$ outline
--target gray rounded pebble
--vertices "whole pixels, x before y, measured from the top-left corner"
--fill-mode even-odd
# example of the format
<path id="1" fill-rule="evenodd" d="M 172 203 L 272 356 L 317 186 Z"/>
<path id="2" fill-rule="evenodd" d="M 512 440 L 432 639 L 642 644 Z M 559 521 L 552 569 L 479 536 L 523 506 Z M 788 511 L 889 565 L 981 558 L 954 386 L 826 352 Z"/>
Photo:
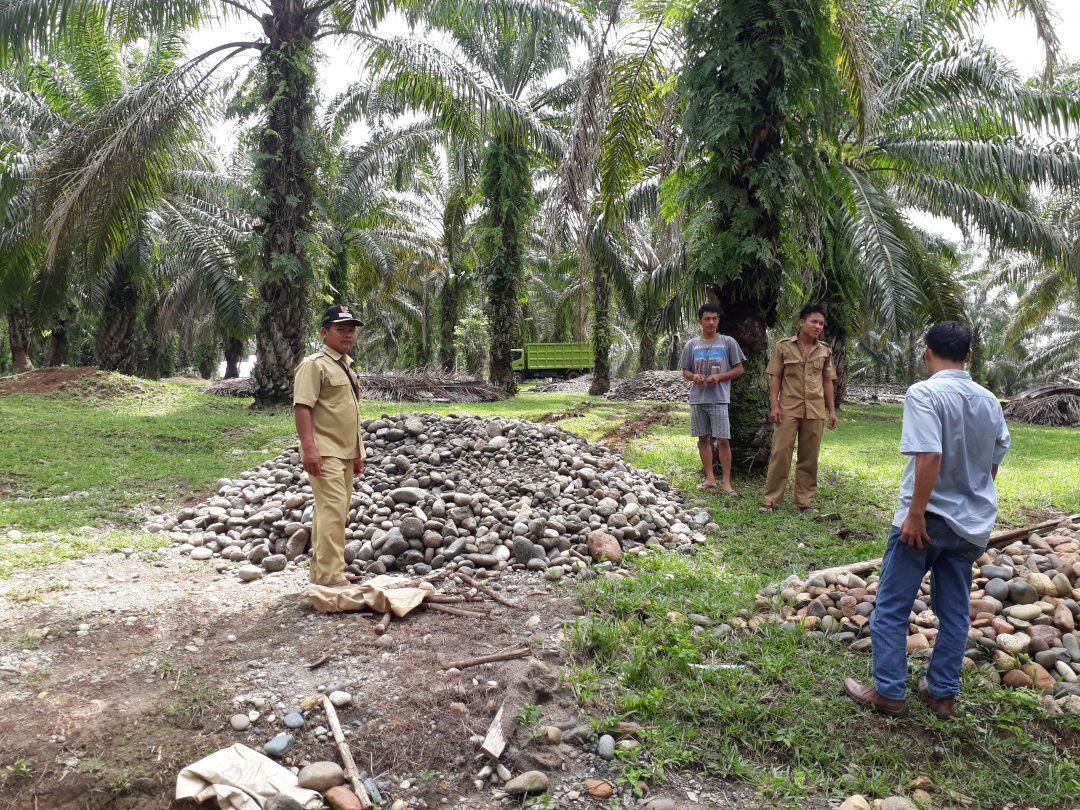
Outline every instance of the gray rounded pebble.
<path id="1" fill-rule="evenodd" d="M 286 727 L 291 729 L 295 729 L 303 727 L 305 723 L 305 720 L 302 714 L 295 712 L 285 715 L 283 722 Z"/>
<path id="2" fill-rule="evenodd" d="M 233 715 L 230 719 L 230 724 L 235 731 L 245 731 L 250 727 L 251 723 L 247 715 L 238 713 Z"/>
<path id="3" fill-rule="evenodd" d="M 598 742 L 597 749 L 598 755 L 605 760 L 611 760 L 614 755 L 614 749 L 615 743 L 614 739 L 611 735 L 605 734 L 600 737 Z"/>
<path id="4" fill-rule="evenodd" d="M 276 736 L 268 742 L 264 744 L 263 749 L 267 756 L 276 757 L 280 757 L 287 753 L 292 748 L 295 743 L 295 738 L 290 734 L 283 733 Z"/>

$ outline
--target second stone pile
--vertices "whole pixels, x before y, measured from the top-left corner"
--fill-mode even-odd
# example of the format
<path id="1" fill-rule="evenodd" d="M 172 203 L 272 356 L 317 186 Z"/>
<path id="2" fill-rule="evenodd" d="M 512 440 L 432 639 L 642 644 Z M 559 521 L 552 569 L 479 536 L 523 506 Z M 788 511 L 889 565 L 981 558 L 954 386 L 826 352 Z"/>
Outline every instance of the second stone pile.
<path id="1" fill-rule="evenodd" d="M 1008 686 L 1033 688 L 1069 701 L 1068 709 L 1080 712 L 1080 564 L 1080 523 L 1063 521 L 1043 534 L 1033 533 L 1000 547 L 990 547 L 974 564 L 970 610 L 971 622 L 965 666 L 978 667 L 990 681 Z M 870 623 L 875 603 L 878 575 L 863 577 L 847 571 L 825 571 L 802 580 L 794 576 L 759 593 L 757 604 L 769 619 L 829 634 L 860 649 L 871 646 Z M 928 574 L 909 617 L 908 654 L 927 655 L 935 643 L 939 621 L 933 612 Z"/>
<path id="2" fill-rule="evenodd" d="M 685 551 L 705 538 L 693 529 L 677 495 L 660 475 L 630 467 L 621 457 L 552 425 L 461 415 L 403 413 L 364 421 L 367 470 L 355 483 L 346 530 L 346 564 L 356 574 L 378 574 L 396 570 L 421 575 L 444 566 L 498 569 L 517 564 L 557 580 L 603 558 L 618 563 L 624 548 L 634 553 L 650 541 Z M 171 534 L 195 559 L 217 557 L 276 571 L 305 552 L 309 543 L 313 498 L 295 446 L 236 479 L 221 479 L 217 495 L 174 516 L 152 516 L 148 530 Z"/>

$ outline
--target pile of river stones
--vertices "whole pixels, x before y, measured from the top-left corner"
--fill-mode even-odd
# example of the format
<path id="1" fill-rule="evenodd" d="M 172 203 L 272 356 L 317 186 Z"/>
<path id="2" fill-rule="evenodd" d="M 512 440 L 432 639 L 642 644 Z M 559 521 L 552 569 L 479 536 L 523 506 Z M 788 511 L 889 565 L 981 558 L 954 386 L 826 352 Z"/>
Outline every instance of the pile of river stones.
<path id="1" fill-rule="evenodd" d="M 512 566 L 543 572 L 549 581 L 582 572 L 595 562 L 619 563 L 623 552 L 640 554 L 650 542 L 689 553 L 706 538 L 688 524 L 700 527 L 709 516 L 684 513 L 679 496 L 660 475 L 631 467 L 616 454 L 552 425 L 472 416 L 402 413 L 363 421 L 367 456 L 365 476 L 356 480 L 347 521 L 345 559 L 352 573 L 377 575 L 394 570 L 420 576 L 443 567 L 496 571 Z M 242 564 L 238 573 L 247 582 L 279 570 L 305 553 L 309 544 L 313 497 L 296 446 L 235 479 L 220 479 L 217 495 L 173 515 L 150 516 L 147 531 L 169 534 L 183 552 L 198 560 L 216 557 Z"/>
<path id="2" fill-rule="evenodd" d="M 1063 522 L 1043 535 L 1035 533 L 999 548 L 990 548 L 974 562 L 970 614 L 972 618 L 964 666 L 978 668 L 990 682 L 1016 688 L 1032 688 L 1054 697 L 1061 709 L 1080 715 L 1080 562 L 1080 523 Z M 880 577 L 873 575 L 863 578 L 852 573 L 826 571 L 803 580 L 793 576 L 758 593 L 757 607 L 761 614 L 750 621 L 771 620 L 850 643 L 854 649 L 869 649 L 872 643 L 869 627 Z M 929 658 L 936 639 L 938 620 L 932 609 L 928 574 L 909 617 L 908 653 Z"/>
<path id="3" fill-rule="evenodd" d="M 618 382 L 603 396 L 610 400 L 628 401 L 647 400 L 669 402 L 687 402 L 692 384 L 684 378 L 681 371 L 654 370 L 642 372 L 634 376 Z"/>

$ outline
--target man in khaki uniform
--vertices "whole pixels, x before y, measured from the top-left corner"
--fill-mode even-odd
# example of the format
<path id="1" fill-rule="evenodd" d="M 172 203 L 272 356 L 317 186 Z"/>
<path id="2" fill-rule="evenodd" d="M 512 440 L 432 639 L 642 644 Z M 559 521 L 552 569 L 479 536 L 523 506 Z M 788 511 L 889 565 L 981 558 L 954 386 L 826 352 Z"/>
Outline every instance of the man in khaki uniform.
<path id="1" fill-rule="evenodd" d="M 829 347 L 818 340 L 826 323 L 823 306 L 809 303 L 800 312 L 798 334 L 778 342 L 766 369 L 770 377 L 770 418 L 775 427 L 763 502 L 760 511 L 769 512 L 784 498 L 796 438 L 798 442 L 795 488 L 795 502 L 800 511 L 812 511 L 811 501 L 816 491 L 819 450 L 826 417 L 831 431 L 836 425 L 833 382 L 836 378 Z"/>
<path id="2" fill-rule="evenodd" d="M 320 351 L 307 357 L 297 366 L 294 378 L 294 417 L 300 441 L 301 458 L 315 497 L 315 507 L 311 533 L 312 554 L 309 575 L 311 583 L 329 586 L 340 586 L 349 582 L 344 570 L 345 526 L 353 488 L 353 478 L 363 474 L 365 455 L 359 409 L 359 384 L 351 368 L 352 360 L 348 355 L 355 342 L 358 321 L 347 306 L 331 306 L 324 313 L 321 330 L 325 345 Z"/>

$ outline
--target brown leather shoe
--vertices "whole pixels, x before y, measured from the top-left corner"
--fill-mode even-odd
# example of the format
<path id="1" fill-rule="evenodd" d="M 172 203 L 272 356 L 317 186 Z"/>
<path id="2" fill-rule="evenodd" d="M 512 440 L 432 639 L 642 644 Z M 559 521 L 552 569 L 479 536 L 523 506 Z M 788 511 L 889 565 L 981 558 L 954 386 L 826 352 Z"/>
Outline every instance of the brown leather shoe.
<path id="1" fill-rule="evenodd" d="M 855 701 L 868 706 L 884 714 L 892 716 L 901 716 L 907 714 L 907 705 L 905 700 L 891 699 L 879 694 L 876 688 L 862 684 L 851 677 L 844 680 L 844 691 Z"/>
<path id="2" fill-rule="evenodd" d="M 939 699 L 932 696 L 929 690 L 927 679 L 923 676 L 918 683 L 918 693 L 934 714 L 940 719 L 947 719 L 952 717 L 955 713 L 955 698 L 951 696 Z"/>

